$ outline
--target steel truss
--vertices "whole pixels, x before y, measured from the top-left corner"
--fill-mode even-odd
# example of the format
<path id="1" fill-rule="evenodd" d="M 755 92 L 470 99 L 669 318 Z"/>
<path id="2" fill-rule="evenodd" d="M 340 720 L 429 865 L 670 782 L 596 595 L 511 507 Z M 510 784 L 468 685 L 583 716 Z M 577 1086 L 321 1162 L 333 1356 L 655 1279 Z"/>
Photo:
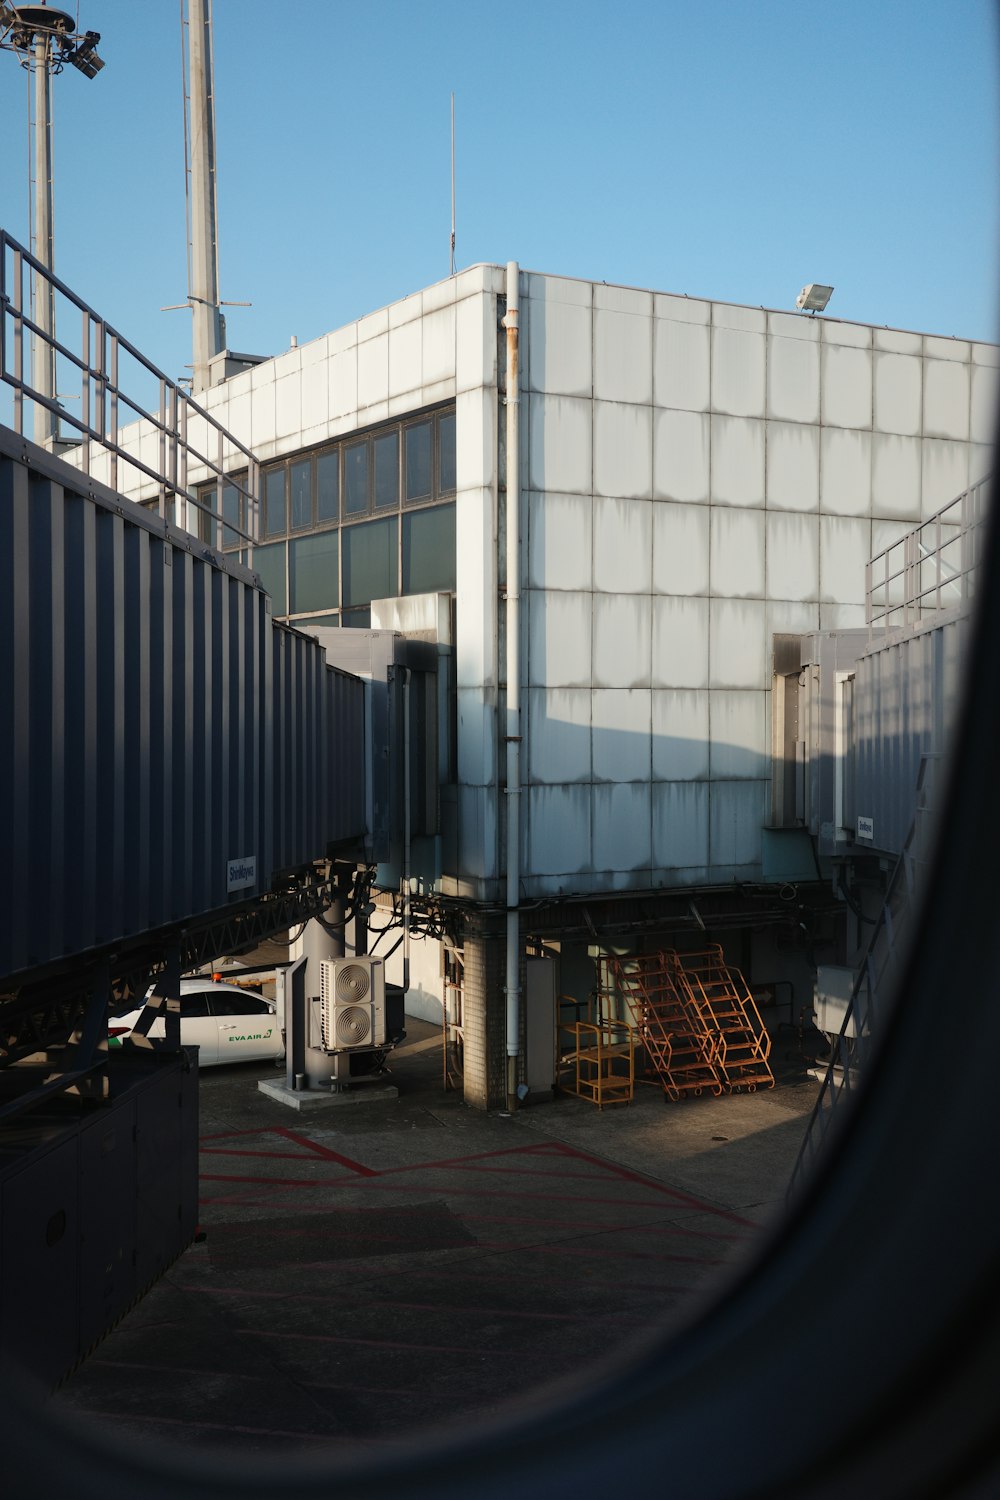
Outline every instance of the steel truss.
<path id="1" fill-rule="evenodd" d="M 293 876 L 282 890 L 239 908 L 213 913 L 197 923 L 144 935 L 124 952 L 94 954 L 62 971 L 39 978 L 25 975 L 24 983 L 0 994 L 0 1119 L 22 1112 L 52 1093 L 69 1092 L 93 1099 L 107 1098 L 108 1018 L 134 1009 L 152 985 L 166 998 L 182 974 L 224 953 L 237 954 L 323 913 L 333 898 L 343 894 L 355 875 L 346 864 L 320 874 L 314 866 Z"/>

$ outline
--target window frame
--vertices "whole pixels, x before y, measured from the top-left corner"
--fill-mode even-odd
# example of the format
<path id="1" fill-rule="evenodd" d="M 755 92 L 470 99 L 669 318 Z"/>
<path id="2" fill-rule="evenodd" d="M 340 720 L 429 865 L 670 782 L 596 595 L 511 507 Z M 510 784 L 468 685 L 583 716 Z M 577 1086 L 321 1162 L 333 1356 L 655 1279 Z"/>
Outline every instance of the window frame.
<path id="1" fill-rule="evenodd" d="M 291 547 L 294 542 L 310 536 L 396 518 L 395 588 L 399 597 L 404 597 L 404 516 L 415 511 L 455 504 L 456 489 L 441 487 L 442 424 L 450 419 L 457 424 L 457 404 L 452 401 L 420 410 L 301 449 L 261 466 L 261 511 L 262 533 L 256 547 L 284 547 L 284 609 L 275 611 L 275 618 L 295 626 L 298 616 L 310 620 L 322 617 L 335 626 L 368 610 L 368 606 L 344 604 L 344 537 L 338 539 L 336 593 L 339 602 L 329 608 L 292 612 Z M 408 433 L 421 426 L 430 427 L 430 493 L 410 499 L 406 494 L 406 453 Z M 376 446 L 380 439 L 393 436 L 396 443 L 396 493 L 393 503 L 375 504 Z M 347 452 L 361 446 L 365 448 L 366 502 L 364 508 L 349 513 L 346 508 Z M 309 520 L 293 525 L 292 476 L 296 467 L 309 464 Z M 267 485 L 280 472 L 284 477 L 284 526 L 281 530 L 267 531 Z M 320 466 L 333 459 L 336 489 L 335 514 L 319 517 Z M 221 522 L 224 553 L 243 558 L 245 545 L 238 538 L 226 539 L 224 520 L 199 513 L 199 529 L 216 533 Z M 205 504 L 217 492 L 215 483 L 198 486 L 198 496 Z M 224 478 L 224 484 L 240 478 L 240 473 Z M 240 516 L 245 508 L 240 497 Z"/>

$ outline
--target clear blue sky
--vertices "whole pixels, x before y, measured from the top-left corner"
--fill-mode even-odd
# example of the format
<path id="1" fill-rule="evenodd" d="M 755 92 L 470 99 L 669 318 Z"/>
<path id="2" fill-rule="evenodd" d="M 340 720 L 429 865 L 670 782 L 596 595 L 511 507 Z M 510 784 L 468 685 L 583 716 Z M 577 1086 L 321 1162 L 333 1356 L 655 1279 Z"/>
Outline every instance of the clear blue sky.
<path id="1" fill-rule="evenodd" d="M 998 300 L 998 39 L 992 0 L 679 0 L 510 0 L 502 7 L 465 0 L 311 0 L 214 0 L 222 296 L 254 303 L 228 312 L 231 347 L 268 354 L 316 336 L 448 274 L 450 95 L 457 94 L 458 265 L 515 258 L 527 268 L 772 307 L 791 307 L 802 283 L 823 280 L 836 286 L 831 315 L 979 339 L 996 337 Z M 189 315 L 158 310 L 186 297 L 179 0 L 79 0 L 79 25 L 100 31 L 106 67 L 92 82 L 70 69 L 55 81 L 56 267 L 63 278 L 174 378 L 191 359 Z M 1 223 L 20 239 L 27 236 L 25 86 L 14 56 L 0 53 Z"/>

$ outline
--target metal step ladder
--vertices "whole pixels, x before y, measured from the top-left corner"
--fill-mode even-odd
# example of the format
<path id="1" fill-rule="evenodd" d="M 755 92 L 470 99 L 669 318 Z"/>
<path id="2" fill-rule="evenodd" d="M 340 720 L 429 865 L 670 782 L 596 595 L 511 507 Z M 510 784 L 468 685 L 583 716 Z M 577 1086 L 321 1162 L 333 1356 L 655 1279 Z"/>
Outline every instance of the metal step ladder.
<path id="1" fill-rule="evenodd" d="M 627 959 L 607 956 L 600 959 L 600 991 L 609 1010 L 616 992 L 621 996 L 638 1037 L 668 1099 L 674 1101 L 707 1093 L 713 1095 L 774 1086 L 768 1063 L 769 1039 L 741 972 L 727 965 L 718 945 L 702 952 L 683 956 L 672 950 Z"/>
<path id="2" fill-rule="evenodd" d="M 680 978 L 672 955 L 666 951 L 633 958 L 603 956 L 598 960 L 599 998 L 603 1014 L 614 1014 L 616 997 L 620 996 L 636 1035 L 668 1099 L 675 1101 L 690 1095 L 723 1093 L 723 1085 L 713 1061 L 714 1048 L 698 1016 L 689 1007 L 687 990 Z"/>
<path id="3" fill-rule="evenodd" d="M 721 945 L 711 945 L 700 953 L 672 954 L 690 994 L 690 1003 L 702 1018 L 706 1029 L 715 1039 L 715 1065 L 721 1076 L 725 1092 L 746 1091 L 774 1087 L 774 1078 L 769 1065 L 770 1039 L 742 972 L 726 963 Z"/>

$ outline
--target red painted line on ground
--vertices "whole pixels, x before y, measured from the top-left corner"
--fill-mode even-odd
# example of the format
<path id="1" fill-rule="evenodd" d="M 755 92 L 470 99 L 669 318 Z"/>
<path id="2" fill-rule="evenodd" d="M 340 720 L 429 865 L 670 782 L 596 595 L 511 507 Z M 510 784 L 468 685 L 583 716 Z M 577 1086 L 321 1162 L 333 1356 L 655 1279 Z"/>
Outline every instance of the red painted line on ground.
<path id="1" fill-rule="evenodd" d="M 461 1224 L 506 1224 L 563 1229 L 576 1233 L 647 1233 L 672 1237 L 681 1237 L 738 1243 L 744 1242 L 745 1236 L 711 1230 L 699 1230 L 684 1226 L 641 1224 L 630 1225 L 540 1217 L 535 1215 L 503 1215 L 462 1213 Z M 331 1232 L 324 1227 L 285 1229 L 269 1223 L 267 1228 L 268 1236 L 274 1239 L 320 1237 L 328 1236 Z M 254 1228 L 260 1222 L 252 1220 L 244 1222 L 224 1222 L 212 1227 L 213 1235 L 245 1232 Z M 319 1205 L 314 1216 L 359 1213 L 358 1208 L 341 1205 Z M 419 1213 L 425 1205 L 402 1205 L 398 1211 Z"/>
<path id="2" fill-rule="evenodd" d="M 510 1286 L 510 1269 L 504 1264 L 492 1272 L 469 1268 L 472 1263 L 469 1259 L 449 1263 L 449 1269 L 440 1271 L 418 1267 L 408 1268 L 406 1274 L 408 1280 L 443 1280 L 451 1284 L 461 1282 L 501 1282 L 506 1286 Z M 616 1274 L 614 1288 L 626 1291 L 635 1291 L 650 1295 L 687 1295 L 699 1288 L 692 1286 L 665 1285 L 646 1281 L 626 1281 Z M 563 1289 L 566 1285 L 564 1273 L 548 1272 L 534 1268 L 530 1272 L 531 1282 L 557 1282 Z M 583 1277 L 583 1285 L 589 1287 L 598 1279 L 599 1271 L 590 1272 L 586 1266 L 578 1268 L 575 1285 L 580 1284 L 579 1278 Z M 606 1288 L 606 1279 L 600 1278 L 602 1290 Z"/>
<path id="3" fill-rule="evenodd" d="M 487 1198 L 494 1202 L 523 1198 L 549 1203 L 599 1204 L 618 1208 L 666 1212 L 663 1202 L 641 1202 L 579 1194 L 562 1195 L 546 1193 L 516 1192 L 501 1193 L 448 1185 L 431 1190 L 439 1196 L 454 1198 Z M 258 1177 L 225 1174 L 203 1173 L 200 1178 L 201 1182 L 224 1182 L 253 1184 L 258 1187 L 275 1187 L 283 1189 L 299 1189 L 336 1188 L 354 1184 L 353 1179 L 305 1179 Z M 727 1219 L 748 1228 L 757 1228 L 751 1222 L 682 1194 L 676 1194 L 663 1187 L 663 1193 L 682 1202 L 684 1206 Z M 413 1192 L 409 1185 L 384 1182 L 386 1174 L 376 1174 L 365 1185 L 375 1191 Z M 644 1186 L 654 1186 L 636 1174 L 632 1180 Z"/>
<path id="4" fill-rule="evenodd" d="M 681 1191 L 657 1182 L 653 1179 L 613 1162 L 583 1152 L 562 1142 L 555 1142 L 555 1146 L 560 1153 L 602 1168 L 622 1180 L 647 1186 L 695 1209 L 728 1219 L 745 1227 L 757 1228 L 753 1223 L 732 1212 L 707 1203 Z"/>
<path id="5" fill-rule="evenodd" d="M 379 1175 L 385 1176 L 403 1173 L 451 1167 L 463 1167 L 469 1163 L 509 1156 L 533 1155 L 552 1152 L 552 1142 L 544 1142 L 478 1153 L 456 1158 L 407 1164 L 383 1170 Z"/>
<path id="6" fill-rule="evenodd" d="M 469 1315 L 499 1318 L 515 1318 L 567 1322 L 588 1322 L 603 1317 L 644 1327 L 649 1317 L 624 1315 L 615 1306 L 599 1311 L 589 1309 L 579 1313 L 556 1313 L 544 1311 L 507 1309 L 471 1306 L 467 1304 L 406 1302 L 381 1297 L 375 1289 L 365 1298 L 355 1290 L 352 1294 L 352 1308 L 366 1303 L 381 1309 L 391 1308 L 407 1311 L 421 1311 L 451 1316 Z M 343 1308 L 343 1296 L 317 1293 L 287 1293 L 259 1290 L 247 1292 L 243 1289 L 175 1283 L 173 1289 L 186 1293 L 295 1303 L 328 1304 Z M 152 1366 L 136 1366 L 136 1368 L 157 1368 Z"/>
<path id="7" fill-rule="evenodd" d="M 278 1159 L 295 1160 L 300 1162 L 308 1162 L 310 1158 L 301 1152 L 260 1151 L 220 1147 L 213 1147 L 199 1146 L 199 1155 L 215 1154 L 232 1157 L 247 1158 Z"/>
<path id="8" fill-rule="evenodd" d="M 640 1259 L 705 1266 L 720 1266 L 728 1263 L 726 1259 L 659 1252 L 609 1248 L 608 1239 L 621 1232 L 613 1229 L 597 1236 L 582 1234 L 569 1225 L 570 1233 L 567 1237 L 574 1239 L 582 1237 L 601 1238 L 600 1248 L 587 1249 L 568 1245 L 564 1241 L 542 1244 L 520 1244 L 509 1242 L 476 1241 L 473 1245 L 435 1246 L 432 1253 L 440 1253 L 441 1249 L 474 1250 L 485 1252 L 499 1251 L 517 1255 L 539 1253 L 584 1256 L 598 1256 L 606 1260 Z M 348 1232 L 332 1232 L 328 1238 L 339 1242 L 358 1241 L 363 1245 L 384 1244 L 399 1246 L 399 1254 L 430 1253 L 417 1247 L 409 1246 L 403 1237 L 395 1235 L 352 1234 Z M 318 1259 L 312 1262 L 294 1262 L 295 1268 L 302 1271 L 329 1268 L 331 1261 Z M 213 1263 L 223 1267 L 235 1259 L 238 1252 L 212 1254 Z M 359 1255 L 343 1257 L 347 1259 L 369 1259 L 362 1251 Z"/>
<path id="9" fill-rule="evenodd" d="M 457 1162 L 453 1170 L 465 1170 L 486 1175 L 517 1175 L 529 1179 L 554 1178 L 558 1180 L 578 1180 L 592 1183 L 601 1181 L 601 1174 L 595 1171 L 585 1172 L 575 1172 L 571 1170 L 533 1169 L 526 1167 L 492 1167 L 480 1164 L 465 1166 Z"/>
<path id="10" fill-rule="evenodd" d="M 215 1154 L 274 1159 L 285 1159 L 305 1161 L 318 1157 L 325 1161 L 332 1161 L 362 1176 L 378 1176 L 379 1172 L 294 1132 L 288 1126 L 261 1127 L 254 1131 L 233 1132 L 234 1137 L 245 1138 L 249 1135 L 276 1135 L 302 1148 L 296 1152 L 269 1150 L 250 1150 L 200 1144 L 199 1149 L 205 1154 Z M 204 1136 L 201 1141 L 225 1139 L 229 1136 Z"/>
<path id="11" fill-rule="evenodd" d="M 356 1185 L 355 1178 L 344 1178 L 334 1179 L 324 1178 L 310 1179 L 259 1177 L 230 1174 L 200 1173 L 200 1182 L 223 1182 L 255 1184 L 259 1187 L 304 1188 L 340 1187 L 350 1185 Z"/>
<path id="12" fill-rule="evenodd" d="M 379 1172 L 292 1131 L 288 1126 L 273 1127 L 275 1133 L 290 1141 L 307 1149 L 322 1159 L 335 1162 L 352 1170 L 361 1176 L 372 1177 L 381 1175 Z"/>
<path id="13" fill-rule="evenodd" d="M 510 1282 L 510 1270 L 506 1259 L 520 1247 L 508 1245 L 499 1250 L 474 1244 L 463 1248 L 473 1253 L 484 1247 L 489 1257 L 503 1256 L 503 1262 L 493 1272 L 469 1268 L 474 1259 L 478 1266 L 482 1258 L 469 1254 L 449 1262 L 447 1270 L 437 1271 L 418 1266 L 409 1266 L 406 1271 L 407 1278 L 458 1281 Z M 677 1286 L 647 1281 L 623 1280 L 620 1273 L 616 1271 L 616 1285 L 627 1291 L 641 1291 L 648 1294 L 685 1295 L 696 1289 L 690 1286 Z M 558 1282 L 560 1286 L 565 1286 L 565 1272 L 549 1273 L 532 1266 L 530 1273 L 531 1282 Z M 597 1280 L 598 1272 L 589 1273 L 587 1266 L 580 1266 L 575 1275 Z M 233 1200 L 244 1206 L 268 1206 L 261 1200 Z M 369 1273 L 376 1279 L 383 1274 L 377 1266 Z M 331 1263 L 327 1261 L 315 1263 L 324 1269 L 328 1269 Z M 728 1260 L 711 1264 L 728 1265 Z M 232 1200 L 218 1200 L 227 1204 Z"/>
<path id="14" fill-rule="evenodd" d="M 200 1142 L 215 1140 L 245 1137 L 251 1135 L 260 1135 L 270 1133 L 275 1127 L 264 1127 L 259 1126 L 242 1130 L 219 1132 L 198 1137 Z"/>

